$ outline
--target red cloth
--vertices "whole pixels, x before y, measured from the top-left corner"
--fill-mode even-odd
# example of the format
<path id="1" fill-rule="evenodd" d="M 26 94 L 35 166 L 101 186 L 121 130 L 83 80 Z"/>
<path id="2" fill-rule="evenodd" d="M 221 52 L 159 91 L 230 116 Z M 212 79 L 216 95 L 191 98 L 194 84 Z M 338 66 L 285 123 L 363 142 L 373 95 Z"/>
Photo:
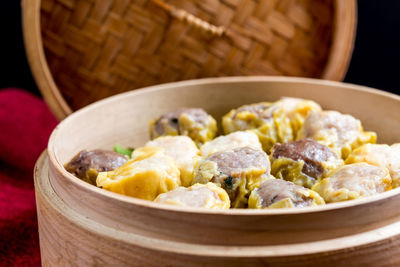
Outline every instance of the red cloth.
<path id="1" fill-rule="evenodd" d="M 43 101 L 37 97 L 18 89 L 5 89 L 0 91 L 0 266 L 40 266 L 40 258 L 35 201 L 33 183 L 33 167 L 41 152 L 46 148 L 49 135 L 56 125 L 57 121 Z"/>

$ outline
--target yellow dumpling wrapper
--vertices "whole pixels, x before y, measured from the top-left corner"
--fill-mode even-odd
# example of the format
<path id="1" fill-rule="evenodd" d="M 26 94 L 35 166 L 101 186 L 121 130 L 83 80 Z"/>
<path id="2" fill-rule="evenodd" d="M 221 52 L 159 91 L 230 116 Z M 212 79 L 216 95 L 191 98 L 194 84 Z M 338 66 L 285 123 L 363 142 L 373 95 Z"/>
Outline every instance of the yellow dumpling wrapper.
<path id="1" fill-rule="evenodd" d="M 167 192 L 181 186 L 180 172 L 172 158 L 166 155 L 165 154 L 162 149 L 155 147 L 146 147 L 134 151 L 132 155 L 132 159 L 128 161 L 120 167 L 110 172 L 100 172 L 97 178 L 97 186 L 101 187 L 106 190 L 125 195 L 148 200 L 154 200 L 159 194 Z"/>
<path id="2" fill-rule="evenodd" d="M 193 139 L 199 145 L 213 139 L 216 135 L 217 129 L 217 125 L 215 119 L 210 116 L 208 116 L 208 122 L 206 126 L 200 126 L 187 115 L 183 113 L 180 117 L 180 122 L 181 128 L 185 131 L 187 131 L 187 135 Z"/>
<path id="3" fill-rule="evenodd" d="M 206 184 L 196 184 L 191 186 L 187 188 L 183 187 L 179 187 L 173 190 L 166 193 L 160 194 L 154 201 L 158 203 L 162 203 L 180 206 L 200 208 L 217 209 L 230 209 L 230 200 L 228 195 L 225 190 L 212 183 L 208 183 Z"/>
<path id="4" fill-rule="evenodd" d="M 249 105 L 245 105 L 231 111 L 222 118 L 222 123 L 225 134 L 237 131 L 253 129 L 258 136 L 264 150 L 268 153 L 273 145 L 278 142 L 283 143 L 289 141 L 294 140 L 305 119 L 310 112 L 316 112 L 321 110 L 321 107 L 314 101 L 297 98 L 285 97 L 275 103 L 263 102 Z"/>
<path id="5" fill-rule="evenodd" d="M 255 149 L 262 150 L 262 147 L 257 135 L 251 131 L 238 131 L 222 136 L 220 136 L 206 143 L 201 146 L 200 151 L 202 156 L 206 157 L 214 153 L 222 151 L 227 151 L 242 147 L 249 147 Z"/>
<path id="6" fill-rule="evenodd" d="M 311 113 L 306 119 L 297 136 L 297 140 L 306 138 L 310 138 L 320 143 L 329 147 L 345 160 L 352 150 L 366 143 L 376 143 L 377 136 L 375 132 L 368 132 L 364 131 L 360 121 L 349 115 L 340 113 L 336 111 L 322 111 L 320 112 Z"/>
<path id="7" fill-rule="evenodd" d="M 236 131 L 241 131 L 253 129 L 258 136 L 264 150 L 264 151 L 268 152 L 275 143 L 289 141 L 293 139 L 293 133 L 291 127 L 289 118 L 287 117 L 283 108 L 273 107 L 273 103 L 265 102 L 242 106 L 236 110 L 232 110 L 222 118 L 222 123 L 225 135 Z"/>
<path id="8" fill-rule="evenodd" d="M 365 163 L 356 163 L 354 164 L 345 165 L 336 170 L 333 174 L 328 177 L 323 179 L 315 184 L 312 188 L 312 190 L 316 191 L 327 203 L 345 201 L 370 196 L 387 191 L 392 189 L 391 184 L 392 181 L 389 172 L 387 168 L 383 168 Z"/>
<path id="9" fill-rule="evenodd" d="M 302 160 L 295 161 L 291 159 L 287 158 L 278 158 L 273 161 L 271 165 L 271 173 L 274 177 L 285 180 L 290 181 L 298 185 L 310 188 L 314 184 L 316 179 L 305 174 L 302 171 L 304 165 L 304 161 Z"/>
<path id="10" fill-rule="evenodd" d="M 318 112 L 322 110 L 321 106 L 317 103 L 311 100 L 307 100 L 299 98 L 288 97 L 284 97 L 273 105 L 283 109 L 283 111 L 290 121 L 294 137 L 294 139 L 297 135 L 297 133 L 301 128 L 305 119 L 310 113 L 314 112 Z"/>
<path id="11" fill-rule="evenodd" d="M 390 146 L 385 144 L 366 144 L 359 147 L 352 151 L 352 152 L 346 160 L 346 164 L 356 163 L 361 162 L 365 162 L 369 164 L 382 167 L 386 167 L 389 171 L 392 179 L 392 187 L 396 188 L 400 186 L 400 144 L 394 144 Z"/>
<path id="12" fill-rule="evenodd" d="M 340 159 L 331 158 L 327 161 L 321 162 L 321 165 L 324 170 L 320 177 L 315 178 L 310 176 L 306 174 L 302 171 L 305 163 L 304 160 L 295 160 L 288 158 L 279 158 L 273 160 L 271 166 L 271 173 L 274 177 L 285 180 L 290 181 L 298 185 L 303 186 L 307 188 L 311 188 L 315 183 L 317 181 L 321 178 L 327 177 L 331 173 L 339 167 L 343 165 L 343 161 Z"/>
<path id="13" fill-rule="evenodd" d="M 155 139 L 146 143 L 145 147 L 159 147 L 163 149 L 165 154 L 171 157 L 175 162 L 180 172 L 181 176 L 181 184 L 186 187 L 192 184 L 194 164 L 194 160 L 193 158 L 199 155 L 199 150 L 194 142 L 187 136 L 163 136 Z"/>

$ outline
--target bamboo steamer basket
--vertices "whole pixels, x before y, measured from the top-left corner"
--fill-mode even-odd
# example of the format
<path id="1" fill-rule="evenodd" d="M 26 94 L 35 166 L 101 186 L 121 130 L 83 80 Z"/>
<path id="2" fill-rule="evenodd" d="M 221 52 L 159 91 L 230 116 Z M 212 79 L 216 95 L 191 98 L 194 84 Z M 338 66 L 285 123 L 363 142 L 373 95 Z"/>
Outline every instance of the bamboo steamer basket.
<path id="1" fill-rule="evenodd" d="M 151 85 L 174 81 L 206 77 L 225 76 L 270 75 L 298 76 L 336 80 L 342 80 L 346 72 L 353 46 L 356 20 L 356 0 L 148 0 L 23 0 L 23 28 L 27 54 L 33 75 L 47 103 L 58 118 L 62 119 L 75 110 L 95 101 L 114 94 Z"/>
<path id="2" fill-rule="evenodd" d="M 326 109 L 332 109 L 351 114 L 360 119 L 367 130 L 376 130 L 380 143 L 400 142 L 400 97 L 395 95 L 364 87 L 336 82 L 311 79 L 267 76 L 263 77 L 234 77 L 202 79 L 165 84 L 120 94 L 92 104 L 74 113 L 61 122 L 51 135 L 47 151 L 42 154 L 35 167 L 35 182 L 42 262 L 44 266 L 107 266 L 333 266 L 400 266 L 400 189 L 395 189 L 372 197 L 318 207 L 291 209 L 261 210 L 210 210 L 185 208 L 158 204 L 109 192 L 88 184 L 68 173 L 62 166 L 82 149 L 104 148 L 109 150 L 115 143 L 139 147 L 148 139 L 148 123 L 152 118 L 178 107 L 203 107 L 217 119 L 233 108 L 244 104 L 262 101 L 273 101 L 282 96 L 303 97 L 317 101 Z"/>

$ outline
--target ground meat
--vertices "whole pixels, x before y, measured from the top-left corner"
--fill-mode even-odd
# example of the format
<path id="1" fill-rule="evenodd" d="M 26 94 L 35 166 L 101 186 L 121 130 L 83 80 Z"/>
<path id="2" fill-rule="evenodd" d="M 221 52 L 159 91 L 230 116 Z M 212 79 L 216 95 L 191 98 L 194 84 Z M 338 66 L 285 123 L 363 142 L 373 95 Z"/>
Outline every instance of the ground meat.
<path id="1" fill-rule="evenodd" d="M 97 149 L 98 150 L 88 151 L 84 150 L 78 153 L 70 162 L 65 165 L 65 169 L 79 178 L 88 182 L 95 185 L 96 183 L 95 177 L 95 173 L 106 171 L 110 171 L 115 169 L 123 165 L 127 160 L 127 158 L 120 154 L 112 151 Z M 89 170 L 96 172 L 91 175 L 87 175 Z"/>
<path id="2" fill-rule="evenodd" d="M 211 155 L 208 160 L 216 162 L 218 166 L 218 170 L 221 174 L 220 176 L 227 176 L 238 177 L 245 169 L 254 167 L 255 168 L 266 168 L 269 173 L 270 165 L 267 155 L 262 150 L 257 150 L 247 147 L 243 147 L 241 148 L 237 148 L 232 151 L 218 152 Z M 214 180 L 218 180 L 219 176 L 215 177 L 214 176 Z"/>
<path id="3" fill-rule="evenodd" d="M 165 114 L 164 114 L 156 121 L 154 126 L 156 131 L 159 135 L 164 135 L 165 128 L 167 125 L 172 128 L 176 130 L 178 134 L 181 134 L 181 130 L 179 126 L 179 117 L 183 114 L 185 114 L 197 123 L 204 125 L 206 125 L 208 121 L 208 115 L 203 109 L 197 108 L 183 108 L 173 111 L 169 112 Z"/>
<path id="4" fill-rule="evenodd" d="M 218 174 L 213 177 L 211 181 L 212 182 L 219 184 L 225 189 L 232 200 L 234 200 L 237 192 L 236 191 L 242 179 L 245 179 L 249 169 L 265 169 L 268 175 L 270 171 L 270 163 L 265 152 L 247 147 L 241 147 L 243 148 L 238 148 L 231 151 L 219 152 L 213 154 L 206 159 L 217 164 L 218 168 L 217 170 Z"/>
<path id="5" fill-rule="evenodd" d="M 257 193 L 262 201 L 261 204 L 263 208 L 267 207 L 279 201 L 287 198 L 291 199 L 295 207 L 304 207 L 311 206 L 312 198 L 308 197 L 301 193 L 301 191 L 306 191 L 307 189 L 301 186 L 299 186 L 287 181 L 279 179 L 271 179 L 263 182 L 259 188 L 257 189 Z"/>
<path id="6" fill-rule="evenodd" d="M 296 141 L 292 141 L 282 144 L 274 144 L 272 151 L 272 155 L 273 159 L 282 158 L 289 158 L 295 160 L 295 161 L 302 160 L 304 161 L 302 172 L 310 176 L 315 178 L 319 178 L 324 172 L 324 168 L 321 163 L 326 161 L 330 158 L 333 157 L 337 159 L 338 157 L 330 148 L 319 143 L 311 139 L 304 139 Z"/>

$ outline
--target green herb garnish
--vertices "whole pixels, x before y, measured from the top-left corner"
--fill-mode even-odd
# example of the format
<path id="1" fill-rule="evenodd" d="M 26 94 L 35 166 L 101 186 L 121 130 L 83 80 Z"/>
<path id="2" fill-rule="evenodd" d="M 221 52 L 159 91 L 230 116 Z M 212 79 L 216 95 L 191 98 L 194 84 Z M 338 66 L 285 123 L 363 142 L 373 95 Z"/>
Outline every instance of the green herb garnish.
<path id="1" fill-rule="evenodd" d="M 129 158 L 131 158 L 131 155 L 134 149 L 132 148 L 125 148 L 119 145 L 115 145 L 114 147 L 114 151 L 128 157 Z"/>

